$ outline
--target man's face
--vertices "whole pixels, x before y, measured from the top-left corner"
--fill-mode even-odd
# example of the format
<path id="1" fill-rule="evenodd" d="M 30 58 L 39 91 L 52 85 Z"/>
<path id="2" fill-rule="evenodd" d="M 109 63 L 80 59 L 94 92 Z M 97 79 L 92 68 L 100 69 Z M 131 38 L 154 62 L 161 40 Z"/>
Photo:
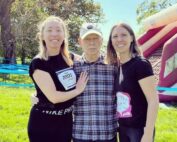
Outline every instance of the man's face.
<path id="1" fill-rule="evenodd" d="M 98 36 L 100 35 L 94 34 L 90 34 L 88 35 L 83 39 L 80 38 L 79 41 L 80 46 L 82 47 L 83 51 L 86 55 L 94 55 L 98 54 L 98 55 L 100 54 L 100 50 L 102 43 L 103 39 L 102 41 L 102 37 Z"/>

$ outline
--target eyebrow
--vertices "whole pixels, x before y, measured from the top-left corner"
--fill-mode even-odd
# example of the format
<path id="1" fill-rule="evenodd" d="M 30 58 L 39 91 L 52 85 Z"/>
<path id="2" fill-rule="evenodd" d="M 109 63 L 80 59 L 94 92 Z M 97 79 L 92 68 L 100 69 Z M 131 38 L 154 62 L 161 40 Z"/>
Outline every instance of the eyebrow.
<path id="1" fill-rule="evenodd" d="M 58 26 L 55 27 L 55 25 L 54 28 L 56 28 L 62 29 L 62 27 Z M 49 26 L 46 28 L 52 28 L 54 27 L 53 26 Z"/>
<path id="2" fill-rule="evenodd" d="M 63 29 L 61 28 L 63 27 L 58 26 L 54 27 L 55 28 Z M 52 26 L 48 26 L 50 27 L 46 27 L 49 28 L 53 28 Z"/>

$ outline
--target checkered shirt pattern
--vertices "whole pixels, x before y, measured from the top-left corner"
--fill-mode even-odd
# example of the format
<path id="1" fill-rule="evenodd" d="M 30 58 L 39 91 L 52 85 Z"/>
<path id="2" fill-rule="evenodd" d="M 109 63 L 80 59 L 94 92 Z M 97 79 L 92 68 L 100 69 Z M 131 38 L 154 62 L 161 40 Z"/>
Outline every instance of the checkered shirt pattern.
<path id="1" fill-rule="evenodd" d="M 77 97 L 75 102 L 74 103 L 74 113 L 73 134 L 73 138 L 83 140 L 93 140 L 91 141 L 100 140 L 109 140 L 115 137 L 116 135 L 117 130 L 116 107 L 116 100 L 115 102 L 116 97 L 114 93 L 113 95 L 114 79 L 115 71 L 115 67 L 111 65 L 104 64 L 103 59 L 101 56 L 98 61 L 93 63 L 89 63 L 82 57 L 81 61 L 75 63 L 74 67 L 77 77 L 79 77 L 80 73 L 84 71 L 87 71 L 89 76 L 89 80 L 86 87 L 85 91 L 80 95 Z"/>

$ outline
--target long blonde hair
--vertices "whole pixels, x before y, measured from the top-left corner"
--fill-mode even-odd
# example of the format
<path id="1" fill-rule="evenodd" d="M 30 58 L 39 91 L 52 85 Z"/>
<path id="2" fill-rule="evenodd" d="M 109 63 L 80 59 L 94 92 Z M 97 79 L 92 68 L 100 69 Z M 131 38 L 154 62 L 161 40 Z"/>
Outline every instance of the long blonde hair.
<path id="1" fill-rule="evenodd" d="M 124 23 L 119 23 L 115 25 L 112 28 L 110 33 L 108 42 L 107 47 L 107 51 L 106 62 L 109 64 L 116 64 L 118 63 L 119 65 L 120 60 L 119 62 L 119 57 L 118 57 L 114 48 L 112 44 L 112 39 L 111 41 L 112 35 L 113 30 L 117 27 L 122 27 L 126 29 L 130 34 L 133 38 L 133 42 L 132 40 L 130 47 L 130 52 L 132 57 L 137 56 L 142 56 L 141 50 L 139 49 L 137 44 L 135 35 L 133 30 L 128 24 Z"/>
<path id="2" fill-rule="evenodd" d="M 39 33 L 38 31 L 37 36 L 39 39 L 39 54 L 38 52 L 37 57 L 42 58 L 40 59 L 48 60 L 48 56 L 49 56 L 47 51 L 46 44 L 42 37 L 43 37 L 44 30 L 47 23 L 51 21 L 59 21 L 57 22 L 61 23 L 63 30 L 64 30 L 65 38 L 61 46 L 60 53 L 61 51 L 61 54 L 68 65 L 70 66 L 74 63 L 73 62 L 71 59 L 68 48 L 68 36 L 66 27 L 64 22 L 61 18 L 54 16 L 50 16 L 44 20 L 39 26 L 38 29 L 39 27 Z"/>

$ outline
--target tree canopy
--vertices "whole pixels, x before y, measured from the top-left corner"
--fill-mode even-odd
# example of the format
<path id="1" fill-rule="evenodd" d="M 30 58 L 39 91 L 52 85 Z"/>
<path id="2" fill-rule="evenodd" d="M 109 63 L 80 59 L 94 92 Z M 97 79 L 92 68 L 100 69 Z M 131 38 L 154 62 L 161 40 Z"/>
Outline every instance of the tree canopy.
<path id="1" fill-rule="evenodd" d="M 79 53 L 81 53 L 80 49 L 78 47 L 77 41 L 79 34 L 79 28 L 82 24 L 84 22 L 103 22 L 104 18 L 103 10 L 102 9 L 100 5 L 101 4 L 96 3 L 92 0 L 31 0 L 10 0 L 13 1 L 13 5 L 7 4 L 9 8 L 9 12 L 8 16 L 12 18 L 10 19 L 11 23 L 10 25 L 11 25 L 10 29 L 12 30 L 11 34 L 15 35 L 14 45 L 16 45 L 16 50 L 14 47 L 13 53 L 15 52 L 18 58 L 19 56 L 24 64 L 25 58 L 29 58 L 31 59 L 37 53 L 38 49 L 38 44 L 35 38 L 38 31 L 37 27 L 40 21 L 41 21 L 45 18 L 50 15 L 55 15 L 60 17 L 64 20 L 67 25 L 69 33 L 69 46 L 72 51 Z M 4 56 L 3 52 L 4 48 L 1 48 L 1 53 L 0 51 L 1 56 Z M 0 22 L 1 26 L 1 30 L 2 32 L 4 28 Z M 0 47 L 4 47 L 4 44 L 1 44 Z M 0 0 L 3 1 L 11 1 L 9 0 Z M 13 56 L 9 56 L 10 59 Z M 3 43 L 3 39 L 1 38 L 2 39 L 2 43 Z"/>

